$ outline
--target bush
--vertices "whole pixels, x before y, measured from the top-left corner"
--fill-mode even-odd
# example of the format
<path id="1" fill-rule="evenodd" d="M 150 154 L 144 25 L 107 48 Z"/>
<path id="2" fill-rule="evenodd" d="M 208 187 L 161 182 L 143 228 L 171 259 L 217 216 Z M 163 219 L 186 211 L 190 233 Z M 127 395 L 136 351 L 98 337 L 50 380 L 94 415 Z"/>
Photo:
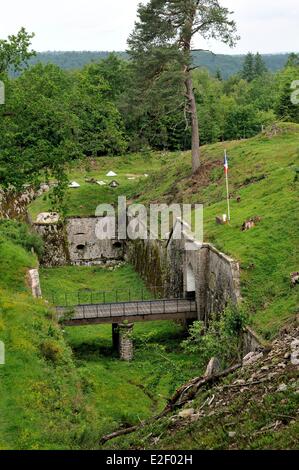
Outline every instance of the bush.
<path id="1" fill-rule="evenodd" d="M 61 359 L 63 355 L 63 351 L 60 345 L 57 341 L 53 340 L 46 340 L 41 343 L 40 348 L 42 354 L 45 359 L 50 361 L 54 363 L 58 363 Z"/>
<path id="2" fill-rule="evenodd" d="M 43 242 L 41 238 L 36 234 L 31 232 L 26 224 L 18 222 L 14 220 L 0 220 L 0 241 L 4 239 L 11 241 L 16 244 L 22 247 L 29 252 L 33 250 L 40 257 L 43 253 Z"/>
<path id="3" fill-rule="evenodd" d="M 206 332 L 203 322 L 200 321 L 194 322 L 189 331 L 190 335 L 188 339 L 182 342 L 182 346 L 185 352 L 198 353 L 203 364 L 206 364 L 213 356 L 217 356 L 221 362 L 223 366 L 227 366 L 229 362 L 238 358 L 242 352 L 242 332 L 247 322 L 247 314 L 245 310 L 239 309 L 233 306 L 229 306 L 221 315 L 217 314 L 212 315 Z"/>

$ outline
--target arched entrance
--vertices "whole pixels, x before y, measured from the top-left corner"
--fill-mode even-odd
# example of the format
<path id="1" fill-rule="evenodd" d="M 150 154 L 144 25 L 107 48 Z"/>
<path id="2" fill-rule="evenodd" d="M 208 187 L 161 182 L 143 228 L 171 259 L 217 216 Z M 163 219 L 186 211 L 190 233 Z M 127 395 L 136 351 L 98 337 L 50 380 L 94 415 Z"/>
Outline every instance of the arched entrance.
<path id="1" fill-rule="evenodd" d="M 196 288 L 195 281 L 195 277 L 192 265 L 191 266 L 191 262 L 187 267 L 186 274 L 186 296 L 188 299 L 192 299 L 195 298 L 195 292 Z"/>

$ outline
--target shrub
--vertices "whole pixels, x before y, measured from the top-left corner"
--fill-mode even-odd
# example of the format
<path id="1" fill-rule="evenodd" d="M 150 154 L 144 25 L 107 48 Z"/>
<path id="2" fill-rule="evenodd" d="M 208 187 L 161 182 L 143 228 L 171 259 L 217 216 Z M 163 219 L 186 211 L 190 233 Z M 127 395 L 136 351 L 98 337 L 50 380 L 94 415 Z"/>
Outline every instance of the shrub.
<path id="1" fill-rule="evenodd" d="M 62 348 L 58 342 L 54 340 L 48 339 L 46 340 L 45 340 L 41 343 L 40 348 L 42 354 L 45 359 L 50 361 L 54 363 L 58 363 L 61 359 L 63 355 L 63 351 Z"/>
<path id="2" fill-rule="evenodd" d="M 188 339 L 182 342 L 182 346 L 185 352 L 198 353 L 203 364 L 207 363 L 212 356 L 217 356 L 221 362 L 225 367 L 229 362 L 238 358 L 242 353 L 242 332 L 247 322 L 247 314 L 245 310 L 236 308 L 235 306 L 230 306 L 220 315 L 213 314 L 210 320 L 208 329 L 205 331 L 204 323 L 200 321 L 194 322 L 189 331 L 190 335 Z"/>

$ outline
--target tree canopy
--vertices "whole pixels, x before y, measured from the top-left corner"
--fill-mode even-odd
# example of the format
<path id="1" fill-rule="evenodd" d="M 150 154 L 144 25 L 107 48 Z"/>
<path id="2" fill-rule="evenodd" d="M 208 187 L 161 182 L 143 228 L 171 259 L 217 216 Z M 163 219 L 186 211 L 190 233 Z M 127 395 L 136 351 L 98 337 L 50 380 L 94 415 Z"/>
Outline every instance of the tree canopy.
<path id="1" fill-rule="evenodd" d="M 193 91 L 192 74 L 192 41 L 197 34 L 204 39 L 217 39 L 233 47 L 237 39 L 235 22 L 231 18 L 231 12 L 220 4 L 218 0 L 150 0 L 146 5 L 140 4 L 138 10 L 138 18 L 133 32 L 129 38 L 129 52 L 135 64 L 136 76 L 136 86 L 140 83 L 143 88 L 145 83 L 147 88 L 156 87 L 156 83 L 167 75 L 169 88 L 180 82 L 180 98 L 184 101 L 182 111 L 185 115 L 186 129 L 191 126 L 192 167 L 194 173 L 200 167 L 200 147 L 199 128 L 200 114 L 198 117 L 196 102 Z M 145 81 L 138 80 L 138 76 L 143 76 Z M 142 91 L 141 96 L 145 96 Z"/>
<path id="2" fill-rule="evenodd" d="M 10 69 L 17 71 L 21 70 L 24 65 L 29 61 L 29 59 L 35 55 L 34 51 L 30 49 L 31 45 L 31 41 L 35 35 L 32 33 L 28 33 L 23 26 L 16 35 L 12 35 L 8 36 L 8 39 L 0 39 L 0 74 L 6 72 Z"/>

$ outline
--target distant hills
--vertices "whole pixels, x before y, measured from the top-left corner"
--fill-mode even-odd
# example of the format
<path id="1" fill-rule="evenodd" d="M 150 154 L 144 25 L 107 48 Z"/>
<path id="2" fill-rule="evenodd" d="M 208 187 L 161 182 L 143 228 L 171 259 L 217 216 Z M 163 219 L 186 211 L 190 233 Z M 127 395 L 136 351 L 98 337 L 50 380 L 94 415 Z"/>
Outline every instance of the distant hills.
<path id="1" fill-rule="evenodd" d="M 47 63 L 53 63 L 64 69 L 75 69 L 80 68 L 87 64 L 107 57 L 111 53 L 107 51 L 91 52 L 93 51 L 84 51 L 80 52 L 76 51 L 52 51 L 38 53 L 37 56 L 32 59 L 30 63 L 34 64 L 38 62 Z M 226 78 L 238 72 L 242 67 L 245 55 L 233 55 L 213 54 L 209 52 L 194 52 L 194 64 L 207 68 L 213 75 L 219 70 L 224 78 Z M 269 70 L 274 71 L 274 72 L 284 67 L 288 57 L 287 53 L 283 53 L 279 54 L 272 54 L 262 55 L 263 58 Z M 128 56 L 125 52 L 116 52 L 117 55 L 127 60 Z"/>

